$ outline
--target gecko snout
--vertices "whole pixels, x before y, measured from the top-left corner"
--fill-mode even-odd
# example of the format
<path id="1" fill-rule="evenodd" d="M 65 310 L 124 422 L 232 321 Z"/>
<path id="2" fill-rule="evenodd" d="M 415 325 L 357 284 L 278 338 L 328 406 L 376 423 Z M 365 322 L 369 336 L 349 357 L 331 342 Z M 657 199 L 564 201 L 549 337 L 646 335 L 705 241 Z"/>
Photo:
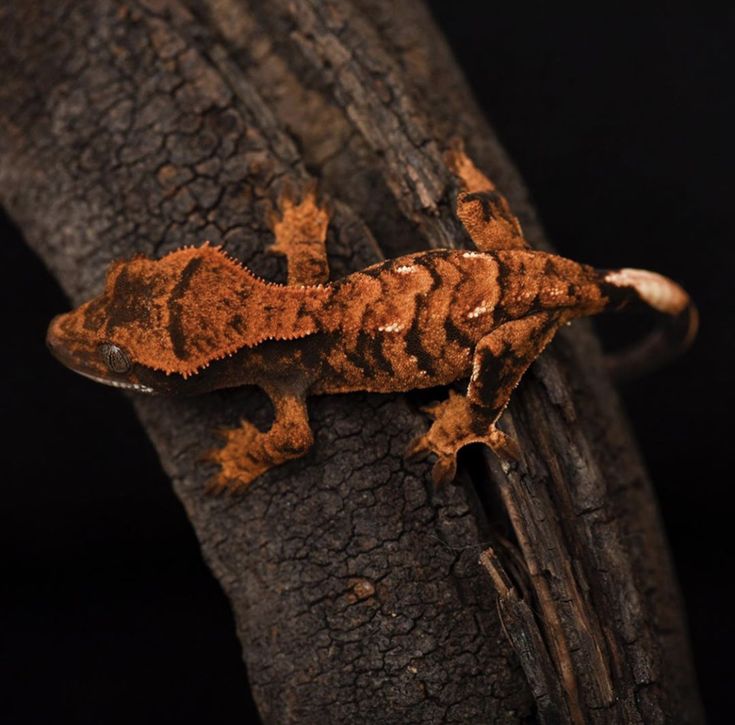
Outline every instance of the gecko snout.
<path id="1" fill-rule="evenodd" d="M 88 357 L 93 357 L 92 352 L 94 345 L 92 340 L 79 335 L 74 324 L 75 320 L 67 313 L 55 316 L 49 324 L 46 335 L 46 343 L 47 347 L 54 357 L 66 366 L 79 371 Z"/>
<path id="2" fill-rule="evenodd" d="M 54 356 L 58 358 L 62 347 L 61 341 L 62 339 L 60 332 L 59 326 L 62 315 L 56 315 L 51 321 L 48 327 L 46 337 L 46 343 L 47 347 Z"/>

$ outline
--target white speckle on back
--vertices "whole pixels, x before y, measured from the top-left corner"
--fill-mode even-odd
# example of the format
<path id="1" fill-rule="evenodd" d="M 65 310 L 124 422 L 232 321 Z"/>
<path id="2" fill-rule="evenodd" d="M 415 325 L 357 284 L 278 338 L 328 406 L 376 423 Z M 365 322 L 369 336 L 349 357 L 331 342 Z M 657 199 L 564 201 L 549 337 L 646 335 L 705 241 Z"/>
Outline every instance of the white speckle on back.
<path id="1" fill-rule="evenodd" d="M 470 378 L 471 382 L 475 382 L 478 378 L 480 373 L 480 364 L 479 357 L 474 357 L 472 373 Z"/>
<path id="2" fill-rule="evenodd" d="M 378 327 L 378 330 L 382 332 L 398 332 L 403 329 L 403 325 L 397 322 L 393 322 L 386 325 L 382 325 Z"/>
<path id="3" fill-rule="evenodd" d="M 400 274 L 406 274 L 411 273 L 416 271 L 416 265 L 402 265 L 395 268 L 395 271 Z"/>
<path id="4" fill-rule="evenodd" d="M 466 251 L 468 252 L 464 252 L 462 256 L 465 258 L 477 258 L 482 256 L 482 253 L 474 251 Z"/>
<path id="5" fill-rule="evenodd" d="M 485 314 L 488 310 L 483 301 L 483 304 L 477 306 L 467 314 L 467 319 L 473 319 Z"/>

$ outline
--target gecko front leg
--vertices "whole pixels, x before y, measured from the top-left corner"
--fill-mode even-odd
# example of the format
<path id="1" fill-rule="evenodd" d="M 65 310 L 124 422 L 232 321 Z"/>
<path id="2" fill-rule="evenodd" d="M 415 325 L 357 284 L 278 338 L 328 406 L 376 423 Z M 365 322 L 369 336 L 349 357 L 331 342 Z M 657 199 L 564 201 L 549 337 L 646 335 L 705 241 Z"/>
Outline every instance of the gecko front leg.
<path id="1" fill-rule="evenodd" d="M 518 460 L 520 453 L 517 443 L 495 426 L 507 403 L 512 392 L 533 360 L 542 352 L 564 320 L 560 315 L 543 312 L 502 324 L 478 342 L 474 350 L 472 374 L 466 397 L 451 391 L 448 399 L 424 409 L 435 419 L 428 432 L 414 440 L 407 451 L 408 457 L 422 457 L 431 452 L 438 457 L 431 474 L 436 486 L 450 482 L 456 474 L 456 454 L 463 446 L 477 442 L 485 444 L 504 460 Z"/>
<path id="2" fill-rule="evenodd" d="M 226 443 L 222 448 L 209 451 L 204 458 L 219 465 L 219 471 L 210 483 L 210 492 L 226 490 L 233 492 L 243 490 L 260 475 L 286 461 L 301 457 L 306 454 L 313 444 L 313 435 L 309 423 L 305 397 L 301 392 L 283 391 L 273 388 L 265 390 L 273 404 L 275 416 L 270 429 L 266 432 L 261 431 L 248 421 L 242 421 L 239 427 L 222 430 Z"/>
<path id="3" fill-rule="evenodd" d="M 222 448 L 209 451 L 203 458 L 219 465 L 219 471 L 210 484 L 209 491 L 237 491 L 245 488 L 260 475 L 288 460 L 304 456 L 313 444 L 313 435 L 309 425 L 304 390 L 292 390 L 287 384 L 283 387 L 272 383 L 261 385 L 272 401 L 275 417 L 271 428 L 264 433 L 244 419 L 237 428 L 220 430 L 225 442 Z M 277 212 L 271 213 L 269 220 L 275 240 L 268 250 L 286 256 L 288 272 L 287 287 L 307 287 L 321 285 L 329 281 L 329 270 L 325 245 L 329 219 L 327 211 L 318 204 L 315 189 L 310 187 L 297 202 L 292 187 L 285 185 L 277 201 Z"/>

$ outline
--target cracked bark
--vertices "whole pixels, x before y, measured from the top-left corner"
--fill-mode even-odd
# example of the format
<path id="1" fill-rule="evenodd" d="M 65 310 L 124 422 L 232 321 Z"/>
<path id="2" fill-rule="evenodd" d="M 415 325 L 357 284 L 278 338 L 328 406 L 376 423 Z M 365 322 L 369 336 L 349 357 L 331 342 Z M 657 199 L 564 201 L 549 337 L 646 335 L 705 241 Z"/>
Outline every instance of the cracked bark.
<path id="1" fill-rule="evenodd" d="M 204 555 L 232 603 L 255 697 L 265 722 L 485 722 L 489 721 L 694 722 L 702 721 L 677 593 L 650 486 L 601 365 L 598 346 L 585 324 L 564 332 L 527 375 L 504 421 L 523 445 L 524 465 L 506 474 L 492 457 L 467 454 L 459 485 L 432 493 L 426 464 L 405 464 L 401 451 L 426 423 L 406 396 L 333 396 L 310 402 L 317 444 L 310 456 L 271 472 L 242 498 L 210 498 L 202 493 L 210 471 L 196 461 L 216 441 L 212 431 L 246 416 L 264 427 L 270 414 L 257 390 L 233 391 L 190 400 L 134 399 L 134 403 L 196 530 Z M 532 241 L 546 244 L 519 178 L 477 109 L 441 37 L 418 1 L 215 0 L 115 2 L 49 1 L 2 7 L 0 200 L 76 304 L 99 289 L 108 261 L 137 251 L 153 254 L 206 239 L 222 244 L 266 278 L 284 280 L 281 261 L 263 251 L 271 241 L 266 219 L 279 185 L 318 178 L 334 209 L 328 246 L 334 276 L 413 249 L 461 244 L 465 237 L 452 216 L 453 181 L 442 159 L 443 145 L 452 135 L 464 138 L 470 154 L 506 193 Z"/>

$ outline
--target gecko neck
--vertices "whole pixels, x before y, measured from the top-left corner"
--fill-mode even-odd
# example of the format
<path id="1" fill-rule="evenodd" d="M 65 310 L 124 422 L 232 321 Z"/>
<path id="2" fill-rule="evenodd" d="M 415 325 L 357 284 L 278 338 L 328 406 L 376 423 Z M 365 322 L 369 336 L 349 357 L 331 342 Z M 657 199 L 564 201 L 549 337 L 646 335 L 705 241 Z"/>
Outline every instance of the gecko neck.
<path id="1" fill-rule="evenodd" d="M 257 318 L 246 321 L 254 338 L 250 345 L 271 339 L 276 340 L 298 339 L 317 332 L 321 329 L 320 313 L 332 293 L 331 285 L 292 286 L 270 283 L 255 276 L 248 272 L 248 279 L 241 292 L 244 307 L 257 312 Z"/>

